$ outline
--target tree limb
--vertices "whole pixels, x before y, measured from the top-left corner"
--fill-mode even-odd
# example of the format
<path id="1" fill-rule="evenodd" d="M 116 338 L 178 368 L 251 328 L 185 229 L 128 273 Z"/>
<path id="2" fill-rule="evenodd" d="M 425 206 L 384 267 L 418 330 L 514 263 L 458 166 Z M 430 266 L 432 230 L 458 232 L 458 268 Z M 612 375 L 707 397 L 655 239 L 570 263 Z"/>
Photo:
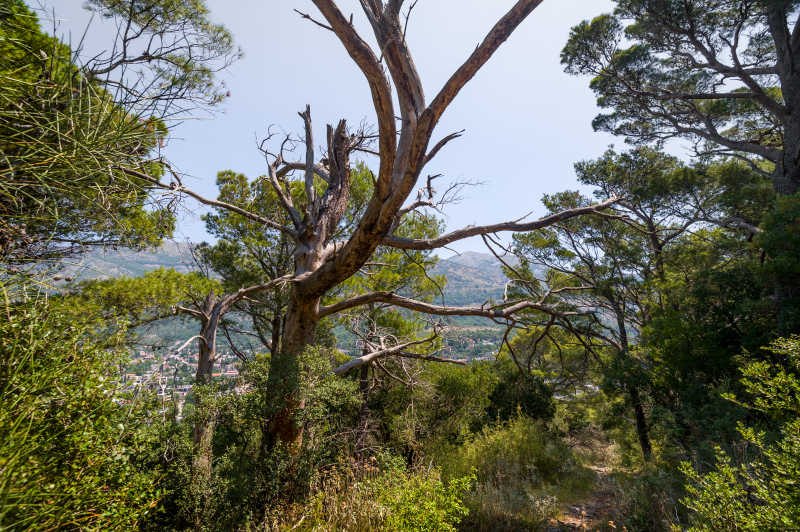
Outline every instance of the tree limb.
<path id="1" fill-rule="evenodd" d="M 370 87 L 374 108 L 377 114 L 379 134 L 379 149 L 381 156 L 381 167 L 379 171 L 378 184 L 386 187 L 390 181 L 396 150 L 395 140 L 397 132 L 391 88 L 378 59 L 370 47 L 356 32 L 351 22 L 346 19 L 333 0 L 312 0 L 326 19 L 352 59 L 363 73 Z M 378 193 L 386 193 L 379 189 Z"/>
<path id="2" fill-rule="evenodd" d="M 541 4 L 543 0 L 519 0 L 495 25 L 480 44 L 456 72 L 451 76 L 431 103 L 427 110 L 432 114 L 434 125 L 438 120 L 444 111 L 460 91 L 474 76 L 532 11 Z"/>
<path id="3" fill-rule="evenodd" d="M 405 351 L 409 347 L 430 342 L 439 335 L 435 333 L 433 336 L 420 340 L 408 342 L 389 348 L 379 350 L 351 360 L 334 369 L 333 373 L 337 375 L 342 375 L 353 369 L 366 365 L 379 358 L 394 354 L 398 354 Z"/>
<path id="4" fill-rule="evenodd" d="M 319 308 L 318 314 L 320 318 L 352 308 L 374 303 L 383 303 L 432 315 L 451 316 L 473 316 L 497 319 L 512 319 L 514 314 L 525 310 L 536 310 L 563 318 L 582 314 L 578 312 L 561 312 L 546 304 L 526 300 L 506 303 L 492 307 L 466 306 L 457 307 L 453 306 L 437 305 L 405 297 L 386 291 L 380 291 L 360 295 L 337 303 Z"/>
<path id="5" fill-rule="evenodd" d="M 577 216 L 596 213 L 611 206 L 621 199 L 613 197 L 599 204 L 562 211 L 529 223 L 507 222 L 483 226 L 469 226 L 436 238 L 426 239 L 410 239 L 391 235 L 384 238 L 382 244 L 393 248 L 417 250 L 429 250 L 441 248 L 453 242 L 471 237 L 506 231 L 523 232 L 540 229 Z"/>
<path id="6" fill-rule="evenodd" d="M 178 183 L 165 184 L 147 174 L 125 167 L 118 166 L 113 168 L 126 174 L 146 181 L 160 189 L 185 194 L 205 205 L 225 209 L 243 216 L 253 221 L 264 224 L 265 226 L 275 229 L 296 238 L 296 233 L 292 229 L 267 218 L 263 217 L 232 204 L 215 200 L 208 199 Z"/>

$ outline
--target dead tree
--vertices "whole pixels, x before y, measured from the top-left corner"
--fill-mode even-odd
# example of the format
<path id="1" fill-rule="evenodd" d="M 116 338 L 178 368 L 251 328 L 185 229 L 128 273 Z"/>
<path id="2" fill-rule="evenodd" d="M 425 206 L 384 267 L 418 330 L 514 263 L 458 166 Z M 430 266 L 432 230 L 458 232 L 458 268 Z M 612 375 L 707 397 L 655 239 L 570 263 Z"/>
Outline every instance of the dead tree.
<path id="1" fill-rule="evenodd" d="M 295 242 L 293 274 L 287 285 L 288 305 L 279 354 L 271 360 L 270 387 L 280 408 L 270 420 L 273 439 L 295 446 L 302 440 L 302 431 L 295 418 L 302 405 L 296 387 L 299 355 L 314 341 L 315 328 L 322 318 L 363 305 L 379 302 L 433 315 L 470 315 L 506 321 L 513 319 L 515 313 L 527 309 L 551 310 L 548 306 L 535 301 L 507 301 L 495 307 L 450 307 L 430 304 L 385 292 L 367 293 L 323 307 L 322 298 L 361 269 L 380 245 L 405 250 L 434 250 L 469 237 L 507 231 L 532 231 L 575 216 L 601 211 L 616 201 L 615 197 L 596 205 L 568 210 L 533 222 L 508 222 L 484 226 L 471 226 L 430 239 L 408 239 L 393 234 L 402 217 L 424 206 L 424 202 L 409 200 L 426 166 L 446 144 L 461 135 L 457 132 L 432 143 L 432 136 L 441 116 L 458 94 L 542 0 L 518 0 L 494 26 L 430 102 L 426 99 L 418 73 L 404 36 L 405 13 L 401 12 L 403 0 L 361 0 L 361 7 L 372 28 L 379 50 L 374 49 L 357 33 L 351 18 L 344 15 L 333 0 L 312 0 L 323 19 L 301 14 L 336 35 L 369 84 L 377 122 L 376 148 L 368 147 L 369 136 L 349 131 L 345 120 L 327 128 L 326 153 L 321 157 L 316 153 L 309 107 L 301 115 L 304 125 L 305 159 L 289 162 L 282 148 L 276 153 L 268 153 L 268 177 L 292 225 L 286 225 L 248 212 L 242 208 L 205 198 L 185 187 L 173 171 L 169 184 L 152 177 L 141 169 L 126 168 L 125 172 L 149 181 L 153 186 L 192 197 L 207 205 L 226 208 L 288 235 Z M 354 230 L 343 238 L 336 234 L 350 197 L 351 155 L 367 149 L 380 158 L 373 193 Z M 305 205 L 294 205 L 289 183 L 295 176 L 304 183 Z"/>

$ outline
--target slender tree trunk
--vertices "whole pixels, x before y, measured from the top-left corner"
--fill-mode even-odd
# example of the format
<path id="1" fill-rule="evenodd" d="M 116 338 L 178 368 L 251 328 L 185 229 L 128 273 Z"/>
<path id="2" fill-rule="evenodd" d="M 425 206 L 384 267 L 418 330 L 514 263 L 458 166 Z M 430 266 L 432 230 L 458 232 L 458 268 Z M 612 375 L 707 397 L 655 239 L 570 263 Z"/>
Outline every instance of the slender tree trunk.
<path id="1" fill-rule="evenodd" d="M 192 479 L 198 506 L 208 504 L 206 499 L 210 494 L 210 484 L 212 476 L 213 458 L 213 439 L 215 424 L 215 413 L 205 408 L 201 397 L 196 392 L 194 396 L 196 418 L 193 430 L 193 444 Z M 204 303 L 204 316 L 201 322 L 201 339 L 199 343 L 198 362 L 195 383 L 196 387 L 211 384 L 216 354 L 216 338 L 219 315 L 216 305 L 217 299 L 213 291 L 207 297 Z M 195 513 L 195 530 L 203 529 L 205 513 L 198 507 Z"/>
<path id="2" fill-rule="evenodd" d="M 649 431 L 639 391 L 635 386 L 629 386 L 629 395 L 634 409 L 636 429 L 643 457 L 646 462 L 651 460 L 652 455 L 652 449 L 649 437 Z"/>
<path id="3" fill-rule="evenodd" d="M 272 318 L 271 345 L 270 353 L 274 358 L 280 351 L 280 343 L 282 330 L 283 316 L 279 313 Z"/>
<path id="4" fill-rule="evenodd" d="M 205 411 L 202 399 L 195 393 L 195 403 L 196 419 L 193 429 L 194 457 L 194 473 L 197 478 L 210 479 L 213 456 L 212 449 L 213 434 L 215 422 L 213 412 Z M 213 369 L 214 349 L 200 341 L 199 358 L 195 382 L 196 385 L 205 385 L 211 382 Z M 203 336 L 208 341 L 207 335 L 205 330 Z"/>
<path id="5" fill-rule="evenodd" d="M 652 454 L 652 449 L 649 437 L 647 423 L 638 387 L 634 384 L 628 382 L 624 385 L 628 392 L 634 411 L 635 423 L 638 437 L 644 460 L 649 461 Z M 613 299 L 608 299 L 614 309 L 616 318 L 620 342 L 622 349 L 618 355 L 626 359 L 629 357 L 630 350 L 627 330 L 625 318 L 622 309 L 617 301 Z M 630 376 L 626 376 L 625 380 L 629 382 Z"/>
<path id="6" fill-rule="evenodd" d="M 364 457 L 362 455 L 369 433 L 369 423 L 370 413 L 368 405 L 369 393 L 369 364 L 366 364 L 360 368 L 359 384 L 359 388 L 361 396 L 361 404 L 359 412 L 358 431 L 355 447 L 356 457 L 360 459 Z"/>

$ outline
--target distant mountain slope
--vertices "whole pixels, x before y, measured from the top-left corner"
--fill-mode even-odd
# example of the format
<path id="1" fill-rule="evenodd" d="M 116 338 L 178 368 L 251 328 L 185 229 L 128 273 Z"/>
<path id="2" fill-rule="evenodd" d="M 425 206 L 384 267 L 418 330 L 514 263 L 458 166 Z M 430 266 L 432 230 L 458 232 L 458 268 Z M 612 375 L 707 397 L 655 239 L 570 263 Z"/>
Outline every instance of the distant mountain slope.
<path id="1" fill-rule="evenodd" d="M 467 252 L 445 259 L 440 260 L 432 272 L 437 275 L 446 275 L 447 283 L 444 291 L 447 305 L 462 305 L 481 304 L 490 299 L 495 300 L 502 299 L 506 278 L 502 271 L 500 263 L 492 255 L 474 252 Z"/>
<path id="2" fill-rule="evenodd" d="M 100 279 L 124 276 L 135 277 L 159 268 L 174 268 L 182 273 L 195 269 L 188 243 L 180 243 L 168 242 L 156 250 L 141 252 L 126 250 L 93 250 L 84 257 L 67 264 L 65 275 L 81 279 Z M 506 279 L 498 262 L 492 255 L 475 252 L 466 252 L 446 259 L 441 259 L 431 273 L 438 275 L 445 275 L 448 281 L 444 290 L 446 303 L 450 305 L 460 305 L 481 304 L 490 299 L 501 300 Z"/>
<path id="3" fill-rule="evenodd" d="M 92 250 L 82 258 L 67 262 L 64 274 L 79 279 L 102 279 L 125 276 L 136 277 L 159 268 L 173 268 L 180 272 L 189 272 L 195 268 L 190 250 L 190 244 L 169 242 L 155 250 L 138 252 L 127 249 L 113 250 Z"/>
<path id="4" fill-rule="evenodd" d="M 94 250 L 81 259 L 67 264 L 63 274 L 78 279 L 102 279 L 124 276 L 136 277 L 159 268 L 173 268 L 182 272 L 192 271 L 195 267 L 188 243 L 168 243 L 156 250 L 143 252 L 136 252 L 129 250 Z M 502 299 L 506 279 L 498 262 L 491 254 L 468 252 L 439 261 L 432 274 L 446 275 L 448 281 L 444 291 L 444 302 L 448 305 L 479 305 L 491 299 L 497 301 Z M 140 329 L 140 343 L 151 346 L 167 346 L 182 342 L 196 333 L 196 324 L 191 320 L 177 317 Z M 452 326 L 460 328 L 495 328 L 495 323 L 477 317 L 452 317 L 447 320 Z M 237 343 L 242 346 L 248 346 L 251 338 L 235 334 Z M 244 321 L 240 326 L 249 328 Z M 221 343 L 220 349 L 225 352 L 225 347 Z M 436 298 L 436 303 L 441 303 L 441 298 Z"/>

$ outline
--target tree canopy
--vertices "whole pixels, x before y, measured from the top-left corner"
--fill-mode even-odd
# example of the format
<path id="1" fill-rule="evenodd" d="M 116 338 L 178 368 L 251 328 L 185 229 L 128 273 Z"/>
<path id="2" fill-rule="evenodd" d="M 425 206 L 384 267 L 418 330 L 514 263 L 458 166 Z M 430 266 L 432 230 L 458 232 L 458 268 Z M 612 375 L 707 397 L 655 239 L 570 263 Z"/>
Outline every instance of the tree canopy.
<path id="1" fill-rule="evenodd" d="M 800 5 L 795 1 L 743 1 L 624 0 L 617 2 L 613 14 L 603 15 L 575 26 L 560 57 L 568 73 L 594 76 L 591 85 L 604 112 L 592 121 L 595 129 L 612 132 L 632 142 L 661 144 L 672 137 L 694 140 L 696 152 L 701 155 L 725 155 L 747 160 L 756 171 L 770 177 L 776 192 L 794 194 L 800 185 L 800 113 L 800 75 L 796 67 L 800 51 Z"/>

